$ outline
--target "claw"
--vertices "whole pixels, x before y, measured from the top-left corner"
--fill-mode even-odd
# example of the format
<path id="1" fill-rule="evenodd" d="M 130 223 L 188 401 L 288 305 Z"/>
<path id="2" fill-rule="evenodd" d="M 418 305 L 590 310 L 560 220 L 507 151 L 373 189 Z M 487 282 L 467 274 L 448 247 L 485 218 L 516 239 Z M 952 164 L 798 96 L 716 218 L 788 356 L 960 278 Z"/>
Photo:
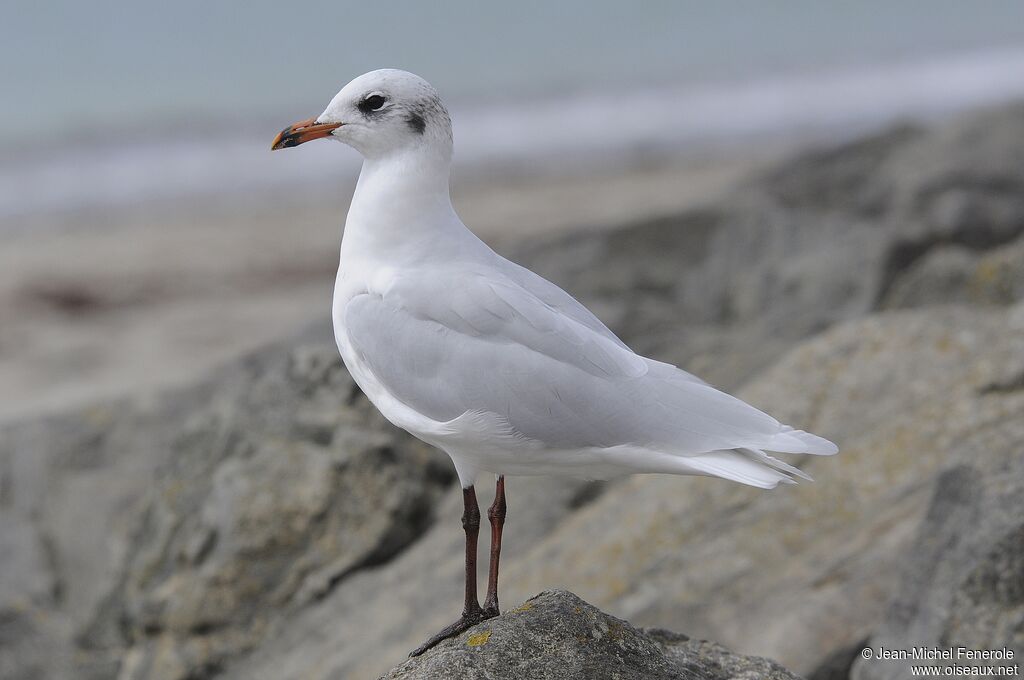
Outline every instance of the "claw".
<path id="1" fill-rule="evenodd" d="M 479 609 L 473 612 L 463 613 L 462 617 L 457 621 L 444 628 L 410 653 L 409 658 L 419 656 L 446 639 L 453 637 L 482 622 L 498 615 L 497 610 L 487 610 Z"/>

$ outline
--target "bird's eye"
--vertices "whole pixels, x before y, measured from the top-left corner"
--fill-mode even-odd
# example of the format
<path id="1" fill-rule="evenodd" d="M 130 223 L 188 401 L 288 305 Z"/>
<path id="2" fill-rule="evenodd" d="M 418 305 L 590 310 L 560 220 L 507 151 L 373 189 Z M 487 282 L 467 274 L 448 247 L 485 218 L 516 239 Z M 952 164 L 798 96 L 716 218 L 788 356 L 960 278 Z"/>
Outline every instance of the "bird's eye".
<path id="1" fill-rule="evenodd" d="M 378 94 L 374 94 L 365 98 L 359 103 L 358 107 L 363 113 L 379 110 L 385 104 L 386 100 L 384 96 Z"/>

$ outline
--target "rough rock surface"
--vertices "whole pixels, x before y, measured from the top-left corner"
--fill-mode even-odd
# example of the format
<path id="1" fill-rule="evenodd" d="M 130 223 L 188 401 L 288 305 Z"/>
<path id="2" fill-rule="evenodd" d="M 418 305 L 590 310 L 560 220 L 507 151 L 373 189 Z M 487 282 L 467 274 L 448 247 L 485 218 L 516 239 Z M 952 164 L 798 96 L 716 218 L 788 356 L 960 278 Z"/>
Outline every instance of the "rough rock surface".
<path id="1" fill-rule="evenodd" d="M 454 478 L 448 461 L 427 446 L 388 426 L 357 389 L 329 343 L 305 343 L 269 348 L 220 373 L 203 386 L 168 396 L 162 403 L 145 408 L 118 403 L 47 421 L 44 427 L 16 427 L 8 431 L 1 460 L 6 503 L 24 507 L 29 520 L 2 531 L 3 540 L 20 543 L 2 559 L 22 561 L 3 570 L 0 635 L 30 658 L 41 645 L 60 649 L 71 637 L 84 653 L 58 661 L 76 677 L 181 678 L 217 672 L 225 660 L 253 647 L 289 612 L 322 598 L 339 582 L 360 570 L 380 566 L 417 539 L 431 522 L 436 503 Z M 52 661 L 40 660 L 10 670 L 9 677 L 31 677 Z M 60 621 L 51 623 L 43 612 L 56 605 L 64 611 Z M 310 337 L 324 337 L 325 327 L 309 332 Z M 56 480 L 62 485 L 59 493 L 46 485 Z"/>
<path id="2" fill-rule="evenodd" d="M 1010 425 L 1013 445 L 1005 433 L 991 432 L 963 445 L 976 447 L 974 456 L 966 456 L 963 464 L 949 469 L 939 478 L 928 511 L 909 552 L 908 560 L 886 618 L 868 644 L 873 648 L 908 649 L 917 646 L 945 649 L 961 646 L 976 650 L 1010 648 L 1018 665 L 1024 654 L 1024 454 L 1024 417 Z M 910 664 L 920 665 L 921 661 L 871 660 L 857 659 L 852 676 L 855 680 L 894 680 L 911 676 Z M 1010 665 L 1013 661 L 957 661 L 951 665 L 962 666 Z M 995 450 L 1014 455 L 993 456 L 988 453 Z"/>
<path id="3" fill-rule="evenodd" d="M 540 594 L 498 618 L 484 622 L 393 669 L 383 680 L 509 680 L 521 678 L 541 680 L 737 680 L 744 678 L 767 680 L 795 680 L 796 676 L 770 660 L 733 654 L 719 645 L 659 629 L 639 630 L 627 623 L 603 612 L 567 591 L 549 591 Z"/>

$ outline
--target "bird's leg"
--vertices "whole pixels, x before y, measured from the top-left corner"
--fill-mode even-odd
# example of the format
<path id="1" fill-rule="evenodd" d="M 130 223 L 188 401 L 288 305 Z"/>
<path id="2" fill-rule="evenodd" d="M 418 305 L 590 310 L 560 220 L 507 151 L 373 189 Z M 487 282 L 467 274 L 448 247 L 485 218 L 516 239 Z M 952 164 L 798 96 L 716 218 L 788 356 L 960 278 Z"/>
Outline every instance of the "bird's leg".
<path id="1" fill-rule="evenodd" d="M 483 606 L 484 613 L 488 618 L 496 616 L 500 613 L 497 594 L 497 588 L 503 524 L 506 516 L 506 506 L 504 476 L 500 474 L 497 478 L 494 501 L 487 512 L 491 527 L 491 542 L 487 592 Z"/>
<path id="2" fill-rule="evenodd" d="M 465 579 L 465 595 L 464 608 L 460 619 L 433 636 L 409 655 L 411 657 L 420 655 L 440 642 L 462 632 L 487 618 L 479 604 L 477 594 L 477 546 L 480 522 L 480 514 L 474 486 L 463 489 L 464 503 L 464 513 L 461 521 L 466 534 Z"/>

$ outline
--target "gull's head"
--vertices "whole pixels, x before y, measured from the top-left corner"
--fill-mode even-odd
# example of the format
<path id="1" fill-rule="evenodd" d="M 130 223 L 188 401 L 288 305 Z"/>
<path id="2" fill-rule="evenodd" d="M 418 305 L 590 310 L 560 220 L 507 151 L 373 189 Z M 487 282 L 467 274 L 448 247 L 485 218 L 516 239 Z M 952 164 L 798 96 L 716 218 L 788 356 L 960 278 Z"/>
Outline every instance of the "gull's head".
<path id="1" fill-rule="evenodd" d="M 351 81 L 335 96 L 321 115 L 294 124 L 283 130 L 274 140 L 272 149 L 289 148 L 318 138 L 333 138 L 354 148 L 367 158 L 375 158 L 414 148 L 426 148 L 450 156 L 452 139 L 450 118 L 435 89 L 425 80 L 411 73 L 394 69 L 381 69 L 364 74 Z"/>

